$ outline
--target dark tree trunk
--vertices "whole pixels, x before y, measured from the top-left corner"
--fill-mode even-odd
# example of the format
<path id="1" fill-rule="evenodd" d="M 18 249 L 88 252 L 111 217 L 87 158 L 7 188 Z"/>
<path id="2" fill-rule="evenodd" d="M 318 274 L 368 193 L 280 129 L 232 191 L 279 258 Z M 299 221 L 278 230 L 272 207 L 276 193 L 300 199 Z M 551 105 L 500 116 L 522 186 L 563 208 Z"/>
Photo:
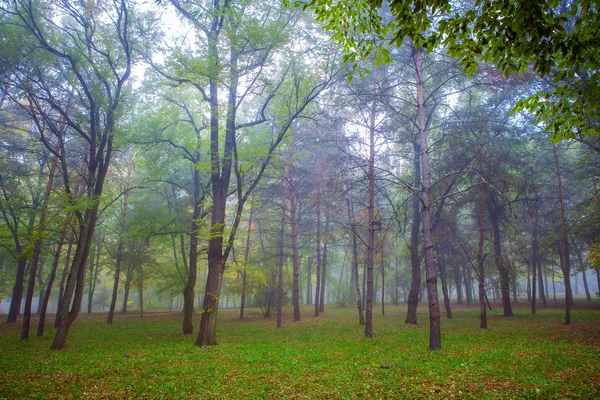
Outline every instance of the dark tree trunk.
<path id="1" fill-rule="evenodd" d="M 487 298 L 485 294 L 485 272 L 483 250 L 485 234 L 484 207 L 484 196 L 483 185 L 484 181 L 482 173 L 483 173 L 483 145 L 480 144 L 478 156 L 479 181 L 478 192 L 478 204 L 477 208 L 478 218 L 479 238 L 477 250 L 478 283 L 480 314 L 480 329 L 487 329 L 487 325 L 486 302 Z"/>
<path id="2" fill-rule="evenodd" d="M 372 337 L 372 322 L 374 295 L 373 279 L 374 267 L 375 236 L 374 213 L 374 178 L 375 130 L 377 98 L 376 77 L 376 68 L 373 68 L 372 77 L 372 94 L 370 115 L 369 138 L 369 155 L 368 174 L 369 178 L 368 193 L 369 198 L 368 203 L 368 238 L 367 249 L 366 272 L 366 288 L 365 319 L 365 336 L 369 338 Z"/>
<path id="3" fill-rule="evenodd" d="M 121 213 L 121 217 L 119 235 L 115 265 L 115 271 L 113 288 L 107 322 L 109 324 L 113 323 L 114 316 L 118 295 L 119 283 L 121 272 L 121 265 L 123 256 L 124 238 L 128 208 L 128 199 L 131 186 L 131 181 L 133 166 L 133 157 L 131 157 L 128 167 L 125 185 L 125 189 L 123 195 L 123 203 Z"/>
<path id="4" fill-rule="evenodd" d="M 325 229 L 324 233 L 325 237 L 323 241 L 323 260 L 321 266 L 321 289 L 319 305 L 319 311 L 324 312 L 325 295 L 327 268 L 328 243 L 329 241 L 328 234 L 329 236 L 329 221 L 330 221 L 328 209 L 326 209 L 325 214 Z"/>
<path id="5" fill-rule="evenodd" d="M 122 308 L 121 312 L 124 314 L 127 313 L 128 305 L 128 300 L 130 292 L 131 284 L 131 282 L 133 278 L 133 269 L 131 265 L 129 265 L 126 272 L 124 287 L 124 292 Z"/>
<path id="6" fill-rule="evenodd" d="M 319 316 L 320 308 L 319 304 L 320 300 L 321 284 L 321 264 L 322 260 L 321 255 L 321 203 L 319 198 L 317 201 L 317 215 L 316 238 L 316 262 L 317 260 L 316 269 L 316 284 L 315 301 L 314 303 L 315 307 L 314 316 Z M 316 195 L 320 197 L 320 193 Z"/>
<path id="7" fill-rule="evenodd" d="M 385 270 L 383 258 L 382 256 L 381 267 L 381 276 L 382 280 L 381 291 L 381 299 L 382 315 L 385 315 Z"/>
<path id="8" fill-rule="evenodd" d="M 194 181 L 193 212 L 191 225 L 190 242 L 189 268 L 186 286 L 183 292 L 183 300 L 184 298 L 183 311 L 182 334 L 191 334 L 193 331 L 193 318 L 195 293 L 194 291 L 197 278 L 198 258 L 198 238 L 200 226 L 198 224 L 199 222 L 201 202 L 200 194 L 201 188 L 201 181 L 200 172 L 196 165 L 200 162 L 200 154 L 197 150 L 195 162 L 193 167 Z"/>
<path id="9" fill-rule="evenodd" d="M 539 259 L 538 229 L 539 223 L 539 198 L 538 194 L 537 185 L 534 185 L 535 203 L 533 222 L 532 245 L 532 269 L 531 302 L 531 310 L 532 314 L 536 314 L 536 310 L 537 274 Z M 542 289 L 540 286 L 540 295 L 542 295 Z"/>
<path id="10" fill-rule="evenodd" d="M 351 229 L 352 251 L 351 282 L 353 282 L 356 290 L 356 299 L 359 318 L 359 324 L 365 324 L 362 305 L 362 298 L 360 288 L 360 283 L 358 267 L 358 240 L 357 227 L 354 220 L 354 214 L 350 200 L 347 196 L 346 201 L 347 205 L 348 217 L 350 223 Z"/>
<path id="11" fill-rule="evenodd" d="M 27 258 L 23 255 L 19 257 L 17 264 L 17 269 L 15 281 L 13 288 L 10 307 L 7 319 L 7 323 L 15 323 L 20 312 L 21 304 L 23 295 L 24 287 L 24 279 L 27 262 Z M 17 251 L 20 255 L 21 252 L 18 248 Z"/>
<path id="12" fill-rule="evenodd" d="M 445 263 L 442 263 L 440 258 L 438 254 L 438 262 L 441 280 L 442 286 L 442 291 L 446 313 L 448 319 L 452 319 L 452 314 L 450 300 L 449 293 L 447 285 L 447 274 L 446 267 Z"/>
<path id="13" fill-rule="evenodd" d="M 246 239 L 246 244 L 244 256 L 244 262 L 242 274 L 242 290 L 240 306 L 240 319 L 244 319 L 244 312 L 246 304 L 247 280 L 247 265 L 249 261 L 250 249 L 250 244 L 252 224 L 254 207 L 254 197 L 251 202 L 249 213 L 248 226 L 247 234 Z"/>
<path id="14" fill-rule="evenodd" d="M 416 75 L 416 95 L 418 108 L 417 115 L 417 123 L 419 130 L 419 140 L 422 170 L 422 187 L 421 191 L 422 213 L 423 240 L 424 244 L 424 255 L 426 270 L 427 292 L 429 309 L 430 329 L 430 350 L 437 350 L 441 349 L 441 333 L 439 303 L 437 289 L 437 278 L 434 260 L 434 244 L 432 234 L 432 226 L 430 206 L 430 190 L 431 186 L 430 175 L 429 152 L 427 135 L 426 112 L 422 61 L 423 49 L 416 49 L 415 59 Z"/>
<path id="15" fill-rule="evenodd" d="M 307 263 L 307 283 L 306 300 L 306 304 L 308 305 L 312 304 L 312 274 L 313 258 L 309 256 Z"/>
<path id="16" fill-rule="evenodd" d="M 564 279 L 565 291 L 565 324 L 571 324 L 571 319 L 570 314 L 572 302 L 573 302 L 570 281 L 570 251 L 568 237 L 568 229 L 566 221 L 564 199 L 560 165 L 558 155 L 557 146 L 553 143 L 553 148 L 555 163 L 557 177 L 560 206 L 561 236 L 563 255 L 563 262 L 561 265 Z"/>
<path id="17" fill-rule="evenodd" d="M 285 258 L 284 252 L 285 246 L 285 232 L 287 200 L 287 190 L 288 184 L 286 179 L 287 172 L 282 179 L 283 185 L 282 207 L 280 229 L 279 257 L 278 270 L 278 278 L 277 301 L 277 328 L 281 328 L 282 324 L 283 291 L 283 270 Z"/>
<path id="18" fill-rule="evenodd" d="M 294 321 L 300 321 L 301 317 L 300 308 L 299 272 L 299 260 L 297 240 L 296 201 L 297 203 L 295 188 L 292 175 L 292 165 L 290 165 L 288 171 L 289 178 L 288 180 L 290 192 L 289 194 L 290 206 L 291 237 L 292 253 L 293 275 L 292 300 L 294 317 Z M 292 160 L 290 156 L 290 164 Z"/>
<path id="19" fill-rule="evenodd" d="M 455 283 L 457 299 L 457 304 L 462 305 L 463 301 L 461 283 L 460 265 L 458 262 L 454 262 L 452 267 L 453 275 Z"/>
<path id="20" fill-rule="evenodd" d="M 492 226 L 494 241 L 494 249 L 495 261 L 500 277 L 500 285 L 504 316 L 511 316 L 513 315 L 510 297 L 510 278 L 508 269 L 507 269 L 502 256 L 501 245 L 501 238 L 499 224 L 499 214 L 494 199 L 490 196 L 488 199 L 488 210 Z"/>
<path id="21" fill-rule="evenodd" d="M 65 263 L 61 277 L 61 280 L 59 286 L 59 293 L 57 305 L 57 310 L 55 318 L 54 327 L 58 328 L 60 321 L 60 314 L 58 310 L 62 301 L 64 293 L 64 286 L 68 272 L 70 264 L 71 254 L 73 246 L 74 238 L 74 233 L 72 232 L 69 239 L 68 244 L 67 252 L 65 258 Z"/>
<path id="22" fill-rule="evenodd" d="M 99 262 L 101 253 L 102 243 L 101 239 L 96 245 L 96 256 L 92 256 L 92 260 L 90 260 L 90 279 L 88 287 L 88 300 L 87 313 L 90 314 L 92 313 L 93 297 L 95 290 L 99 272 L 100 267 Z"/>
<path id="23" fill-rule="evenodd" d="M 418 196 L 413 195 L 412 206 L 413 216 L 411 228 L 411 242 L 410 246 L 411 266 L 411 285 L 408 297 L 408 304 L 407 315 L 405 323 L 410 324 L 417 324 L 417 319 L 416 315 L 419 299 L 419 292 L 421 285 L 421 270 L 420 266 L 421 260 L 420 254 L 419 235 L 421 221 L 420 200 Z M 415 157 L 413 166 L 414 186 L 417 190 L 421 188 L 421 174 L 420 145 L 418 141 L 414 141 L 413 145 Z"/>
<path id="24" fill-rule="evenodd" d="M 37 336 L 43 336 L 45 325 L 46 313 L 54 281 L 57 273 L 60 256 L 66 236 L 67 229 L 71 219 L 70 213 L 65 219 L 54 256 L 51 272 L 47 279 L 47 283 L 42 305 L 40 309 L 40 318 L 37 331 Z"/>

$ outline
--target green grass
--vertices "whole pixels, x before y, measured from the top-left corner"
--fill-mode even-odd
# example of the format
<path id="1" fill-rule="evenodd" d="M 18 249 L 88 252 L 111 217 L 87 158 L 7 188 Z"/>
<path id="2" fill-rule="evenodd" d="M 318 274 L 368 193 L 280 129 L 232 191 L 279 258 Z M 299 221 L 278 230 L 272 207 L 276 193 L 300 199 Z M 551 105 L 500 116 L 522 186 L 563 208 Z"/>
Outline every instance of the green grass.
<path id="1" fill-rule="evenodd" d="M 424 314 L 419 314 L 419 326 L 408 326 L 403 323 L 405 307 L 387 307 L 385 317 L 376 309 L 373 339 L 365 339 L 353 308 L 330 308 L 319 318 L 312 317 L 312 308 L 304 308 L 301 323 L 291 323 L 291 310 L 287 309 L 283 330 L 275 329 L 275 318 L 263 319 L 257 310 L 250 310 L 247 320 L 240 322 L 235 311 L 221 311 L 218 329 L 220 345 L 209 348 L 194 347 L 195 335 L 181 335 L 181 317 L 177 315 L 130 316 L 119 318 L 109 327 L 103 317 L 81 318 L 72 327 L 67 350 L 50 351 L 53 329 L 48 329 L 48 336 L 19 341 L 19 326 L 0 324 L 0 399 L 101 398 L 161 399 L 322 398 L 394 399 L 399 398 L 471 398 L 476 399 L 517 398 L 600 398 L 600 309 L 575 309 L 572 314 L 572 326 L 563 325 L 563 312 L 558 309 L 541 310 L 533 317 L 526 309 L 517 309 L 514 318 L 501 317 L 498 310 L 489 313 L 489 330 L 479 330 L 478 310 L 464 307 L 454 310 L 454 320 L 442 320 L 443 350 L 428 352 L 428 317 Z"/>

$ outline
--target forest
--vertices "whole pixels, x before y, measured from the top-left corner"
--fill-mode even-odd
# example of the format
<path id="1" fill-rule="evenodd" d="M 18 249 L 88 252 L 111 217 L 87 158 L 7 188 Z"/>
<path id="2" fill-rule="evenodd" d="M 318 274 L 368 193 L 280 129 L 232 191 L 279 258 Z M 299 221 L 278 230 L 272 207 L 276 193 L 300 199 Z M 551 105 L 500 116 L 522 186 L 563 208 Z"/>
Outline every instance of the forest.
<path id="1" fill-rule="evenodd" d="M 600 398 L 600 36 L 600 1 L 383 0 L 162 0 L 0 0 L 0 318 L 0 398 Z"/>

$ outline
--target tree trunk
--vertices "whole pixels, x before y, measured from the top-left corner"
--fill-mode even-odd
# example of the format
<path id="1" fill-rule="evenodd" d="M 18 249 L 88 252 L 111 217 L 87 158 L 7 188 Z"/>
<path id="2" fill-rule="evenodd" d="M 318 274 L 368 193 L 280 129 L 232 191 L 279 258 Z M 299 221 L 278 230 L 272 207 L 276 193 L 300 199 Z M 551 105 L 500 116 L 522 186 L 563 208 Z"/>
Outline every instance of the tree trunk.
<path id="1" fill-rule="evenodd" d="M 285 239 L 285 231 L 287 199 L 287 189 L 288 183 L 286 179 L 287 171 L 287 166 L 286 171 L 282 179 L 283 185 L 282 208 L 281 216 L 279 252 L 278 275 L 277 305 L 277 328 L 281 328 L 282 324 L 283 291 L 283 271 L 285 256 L 284 257 Z"/>
<path id="2" fill-rule="evenodd" d="M 376 69 L 373 65 L 372 78 L 372 93 L 369 130 L 369 158 L 368 173 L 369 179 L 368 194 L 369 198 L 368 203 L 368 237 L 367 250 L 366 273 L 366 290 L 365 337 L 372 337 L 372 321 L 374 294 L 373 282 L 375 241 L 374 208 L 374 169 L 376 114 L 377 98 L 376 75 Z"/>
<path id="3" fill-rule="evenodd" d="M 311 306 L 312 302 L 312 274 L 313 258 L 309 256 L 307 263 L 307 283 L 306 300 L 306 304 Z"/>
<path id="4" fill-rule="evenodd" d="M 570 281 L 570 251 L 568 237 L 568 231 L 565 214 L 565 210 L 563 190 L 559 160 L 558 155 L 557 146 L 553 143 L 553 149 L 556 169 L 560 206 L 561 236 L 562 246 L 564 258 L 564 262 L 561 264 L 564 279 L 565 291 L 565 324 L 569 325 L 571 321 L 570 314 L 572 299 L 572 295 Z"/>
<path id="5" fill-rule="evenodd" d="M 535 204 L 534 213 L 533 223 L 532 246 L 532 286 L 531 293 L 532 291 L 531 300 L 531 310 L 532 314 L 536 314 L 536 293 L 537 289 L 536 287 L 537 271 L 539 260 L 538 228 L 539 224 L 539 198 L 538 194 L 537 185 L 534 185 Z M 542 294 L 542 288 L 540 288 L 540 294 Z"/>
<path id="6" fill-rule="evenodd" d="M 63 225 L 63 229 L 62 229 L 54 256 L 51 272 L 47 279 L 47 283 L 42 305 L 40 309 L 40 318 L 37 331 L 37 336 L 43 336 L 45 325 L 45 321 L 49 300 L 56 275 L 58 267 L 61 252 L 66 236 L 67 229 L 71 219 L 71 215 L 68 214 Z"/>
<path id="7" fill-rule="evenodd" d="M 292 301 L 294 317 L 293 321 L 300 321 L 301 317 L 300 308 L 299 272 L 299 260 L 297 240 L 296 202 L 297 202 L 295 189 L 292 174 L 291 156 L 290 159 L 290 164 L 288 168 L 288 180 L 290 192 L 289 194 L 290 206 L 291 237 L 292 254 L 293 276 Z"/>
<path id="8" fill-rule="evenodd" d="M 20 312 L 21 304 L 23 295 L 24 287 L 24 279 L 27 262 L 25 255 L 21 255 L 18 260 L 17 265 L 17 269 L 15 281 L 13 288 L 10 307 L 9 312 L 7 319 L 7 323 L 15 323 Z M 19 254 L 22 252 L 17 250 Z"/>
<path id="9" fill-rule="evenodd" d="M 381 296 L 382 315 L 385 315 L 385 270 L 383 258 L 382 257 L 381 268 L 381 272 L 382 282 L 381 289 L 382 287 Z"/>
<path id="10" fill-rule="evenodd" d="M 449 294 L 447 284 L 447 274 L 446 267 L 445 263 L 443 263 L 438 254 L 438 262 L 441 280 L 442 286 L 442 291 L 446 313 L 448 319 L 452 319 L 452 314 Z"/>
<path id="11" fill-rule="evenodd" d="M 55 318 L 54 327 L 58 328 L 60 321 L 60 313 L 58 312 L 64 295 L 64 286 L 68 272 L 70 264 L 71 254 L 73 246 L 74 238 L 74 232 L 71 232 L 68 245 L 67 252 L 65 258 L 65 263 L 61 277 L 61 280 L 59 286 L 59 293 L 57 305 L 57 310 Z"/>
<path id="12" fill-rule="evenodd" d="M 413 215 L 411 229 L 411 242 L 410 246 L 411 268 L 411 285 L 408 297 L 408 302 L 407 315 L 405 323 L 410 324 L 417 324 L 417 310 L 419 299 L 419 292 L 421 285 L 421 270 L 420 266 L 421 260 L 420 254 L 419 235 L 421 221 L 420 200 L 418 196 L 413 193 L 412 207 Z M 414 152 L 414 162 L 413 166 L 414 186 L 417 190 L 421 188 L 421 163 L 420 154 L 421 152 L 419 143 L 417 139 L 413 144 Z"/>
<path id="13" fill-rule="evenodd" d="M 322 260 L 321 255 L 321 207 L 320 192 L 316 195 L 320 198 L 317 199 L 317 215 L 316 238 L 316 262 L 317 260 L 316 269 L 316 284 L 315 301 L 314 303 L 315 307 L 314 316 L 319 316 L 320 307 L 319 307 L 321 287 L 321 264 Z"/>
<path id="14" fill-rule="evenodd" d="M 499 224 L 499 217 L 497 208 L 494 199 L 490 196 L 488 199 L 488 211 L 490 215 L 494 240 L 494 249 L 495 261 L 500 277 L 500 282 L 501 294 L 503 306 L 504 316 L 511 316 L 513 315 L 510 297 L 510 279 L 509 272 L 505 265 L 502 255 L 501 246 L 501 238 Z"/>
<path id="15" fill-rule="evenodd" d="M 480 311 L 480 329 L 487 329 L 486 299 L 485 290 L 485 272 L 483 251 L 485 231 L 484 210 L 484 196 L 483 187 L 484 181 L 482 173 L 483 173 L 483 147 L 480 143 L 478 157 L 479 180 L 478 193 L 478 207 L 477 207 L 479 231 L 479 238 L 477 252 L 478 280 L 479 299 Z"/>
<path id="16" fill-rule="evenodd" d="M 100 267 L 99 262 L 101 253 L 102 243 L 101 239 L 96 245 L 96 254 L 94 258 L 92 255 L 92 259 L 90 263 L 90 280 L 88 288 L 88 302 L 87 313 L 90 314 L 92 313 L 93 297 L 95 290 L 99 272 Z"/>
<path id="17" fill-rule="evenodd" d="M 124 238 L 128 208 L 128 199 L 131 188 L 131 181 L 133 166 L 133 157 L 131 157 L 129 161 L 128 166 L 125 185 L 125 189 L 123 193 L 123 201 L 121 213 L 121 217 L 119 235 L 115 265 L 115 271 L 113 288 L 107 322 L 108 324 L 112 324 L 116 307 L 121 269 L 121 265 L 123 256 Z"/>
<path id="18" fill-rule="evenodd" d="M 319 311 L 324 313 L 325 293 L 326 284 L 327 268 L 327 262 L 329 234 L 329 220 L 330 222 L 328 207 L 325 211 L 325 237 L 323 241 L 323 260 L 321 264 L 321 289 L 319 305 Z"/>
<path id="19" fill-rule="evenodd" d="M 359 324 L 365 324 L 362 306 L 362 298 L 360 288 L 360 283 L 358 267 L 358 240 L 357 227 L 354 220 L 354 214 L 349 197 L 346 198 L 348 217 L 351 228 L 352 252 L 351 280 L 354 284 L 356 292 L 356 299 L 359 318 Z"/>
<path id="20" fill-rule="evenodd" d="M 419 131 L 419 139 L 422 170 L 422 187 L 421 192 L 424 254 L 426 270 L 427 290 L 429 310 L 430 326 L 430 350 L 437 350 L 441 349 L 441 334 L 439 304 L 437 289 L 437 279 L 434 258 L 434 244 L 432 234 L 432 227 L 429 196 L 431 187 L 430 176 L 429 151 L 427 140 L 426 117 L 422 59 L 423 49 L 416 49 L 415 61 L 416 73 L 416 92 L 418 110 L 417 113 L 417 123 Z"/>
<path id="21" fill-rule="evenodd" d="M 62 300 L 59 306 L 60 322 L 51 348 L 55 350 L 61 349 L 65 347 L 70 327 L 77 317 L 81 308 L 81 301 L 83 297 L 85 278 L 85 267 L 89 253 L 98 217 L 98 203 L 95 203 L 85 214 L 84 222 L 80 224 L 79 239 L 71 265 Z M 105 175 L 105 171 L 102 175 L 102 181 Z"/>
<path id="22" fill-rule="evenodd" d="M 254 206 L 254 196 L 251 202 L 249 213 L 248 226 L 246 240 L 246 244 L 244 256 L 244 262 L 242 274 L 242 290 L 240 306 L 240 319 L 244 319 L 244 312 L 246 304 L 247 280 L 247 265 L 249 261 L 251 232 L 253 216 Z"/>
<path id="23" fill-rule="evenodd" d="M 452 270 L 455 283 L 457 299 L 457 304 L 462 305 L 463 303 L 462 290 L 461 285 L 460 265 L 458 262 L 454 262 L 452 266 Z"/>
<path id="24" fill-rule="evenodd" d="M 194 172 L 193 216 L 192 217 L 190 239 L 189 269 L 187 282 L 183 292 L 183 300 L 184 298 L 183 311 L 182 334 L 191 334 L 193 331 L 193 318 L 195 293 L 194 291 L 197 278 L 198 260 L 198 236 L 200 227 L 198 224 L 199 222 L 201 202 L 200 196 L 201 186 L 201 181 L 200 172 L 197 166 L 201 159 L 199 149 L 196 153 L 195 163 L 193 168 Z"/>

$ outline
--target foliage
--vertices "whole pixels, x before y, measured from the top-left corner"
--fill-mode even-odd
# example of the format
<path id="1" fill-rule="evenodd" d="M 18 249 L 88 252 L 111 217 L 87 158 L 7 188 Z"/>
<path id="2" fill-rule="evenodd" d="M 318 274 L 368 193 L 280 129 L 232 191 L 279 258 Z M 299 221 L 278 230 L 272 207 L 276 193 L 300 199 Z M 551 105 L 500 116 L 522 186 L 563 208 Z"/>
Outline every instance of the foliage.
<path id="1" fill-rule="evenodd" d="M 520 102 L 514 111 L 530 110 L 547 127 L 554 140 L 573 138 L 578 134 L 590 135 L 599 133 L 600 63 L 600 38 L 597 34 L 600 24 L 600 0 L 570 3 L 553 0 L 538 2 L 502 2 L 491 0 L 476 0 L 473 4 L 443 0 L 407 1 L 359 0 L 347 1 L 323 0 L 295 1 L 296 6 L 312 9 L 346 51 L 345 59 L 354 64 L 372 54 L 376 57 L 376 65 L 390 61 L 390 55 L 383 43 L 392 42 L 399 48 L 406 38 L 430 51 L 441 45 L 447 49 L 450 55 L 458 57 L 467 74 L 475 74 L 480 63 L 491 63 L 507 77 L 513 72 L 524 73 L 529 67 L 542 77 L 548 76 L 552 79 L 534 95 Z"/>

